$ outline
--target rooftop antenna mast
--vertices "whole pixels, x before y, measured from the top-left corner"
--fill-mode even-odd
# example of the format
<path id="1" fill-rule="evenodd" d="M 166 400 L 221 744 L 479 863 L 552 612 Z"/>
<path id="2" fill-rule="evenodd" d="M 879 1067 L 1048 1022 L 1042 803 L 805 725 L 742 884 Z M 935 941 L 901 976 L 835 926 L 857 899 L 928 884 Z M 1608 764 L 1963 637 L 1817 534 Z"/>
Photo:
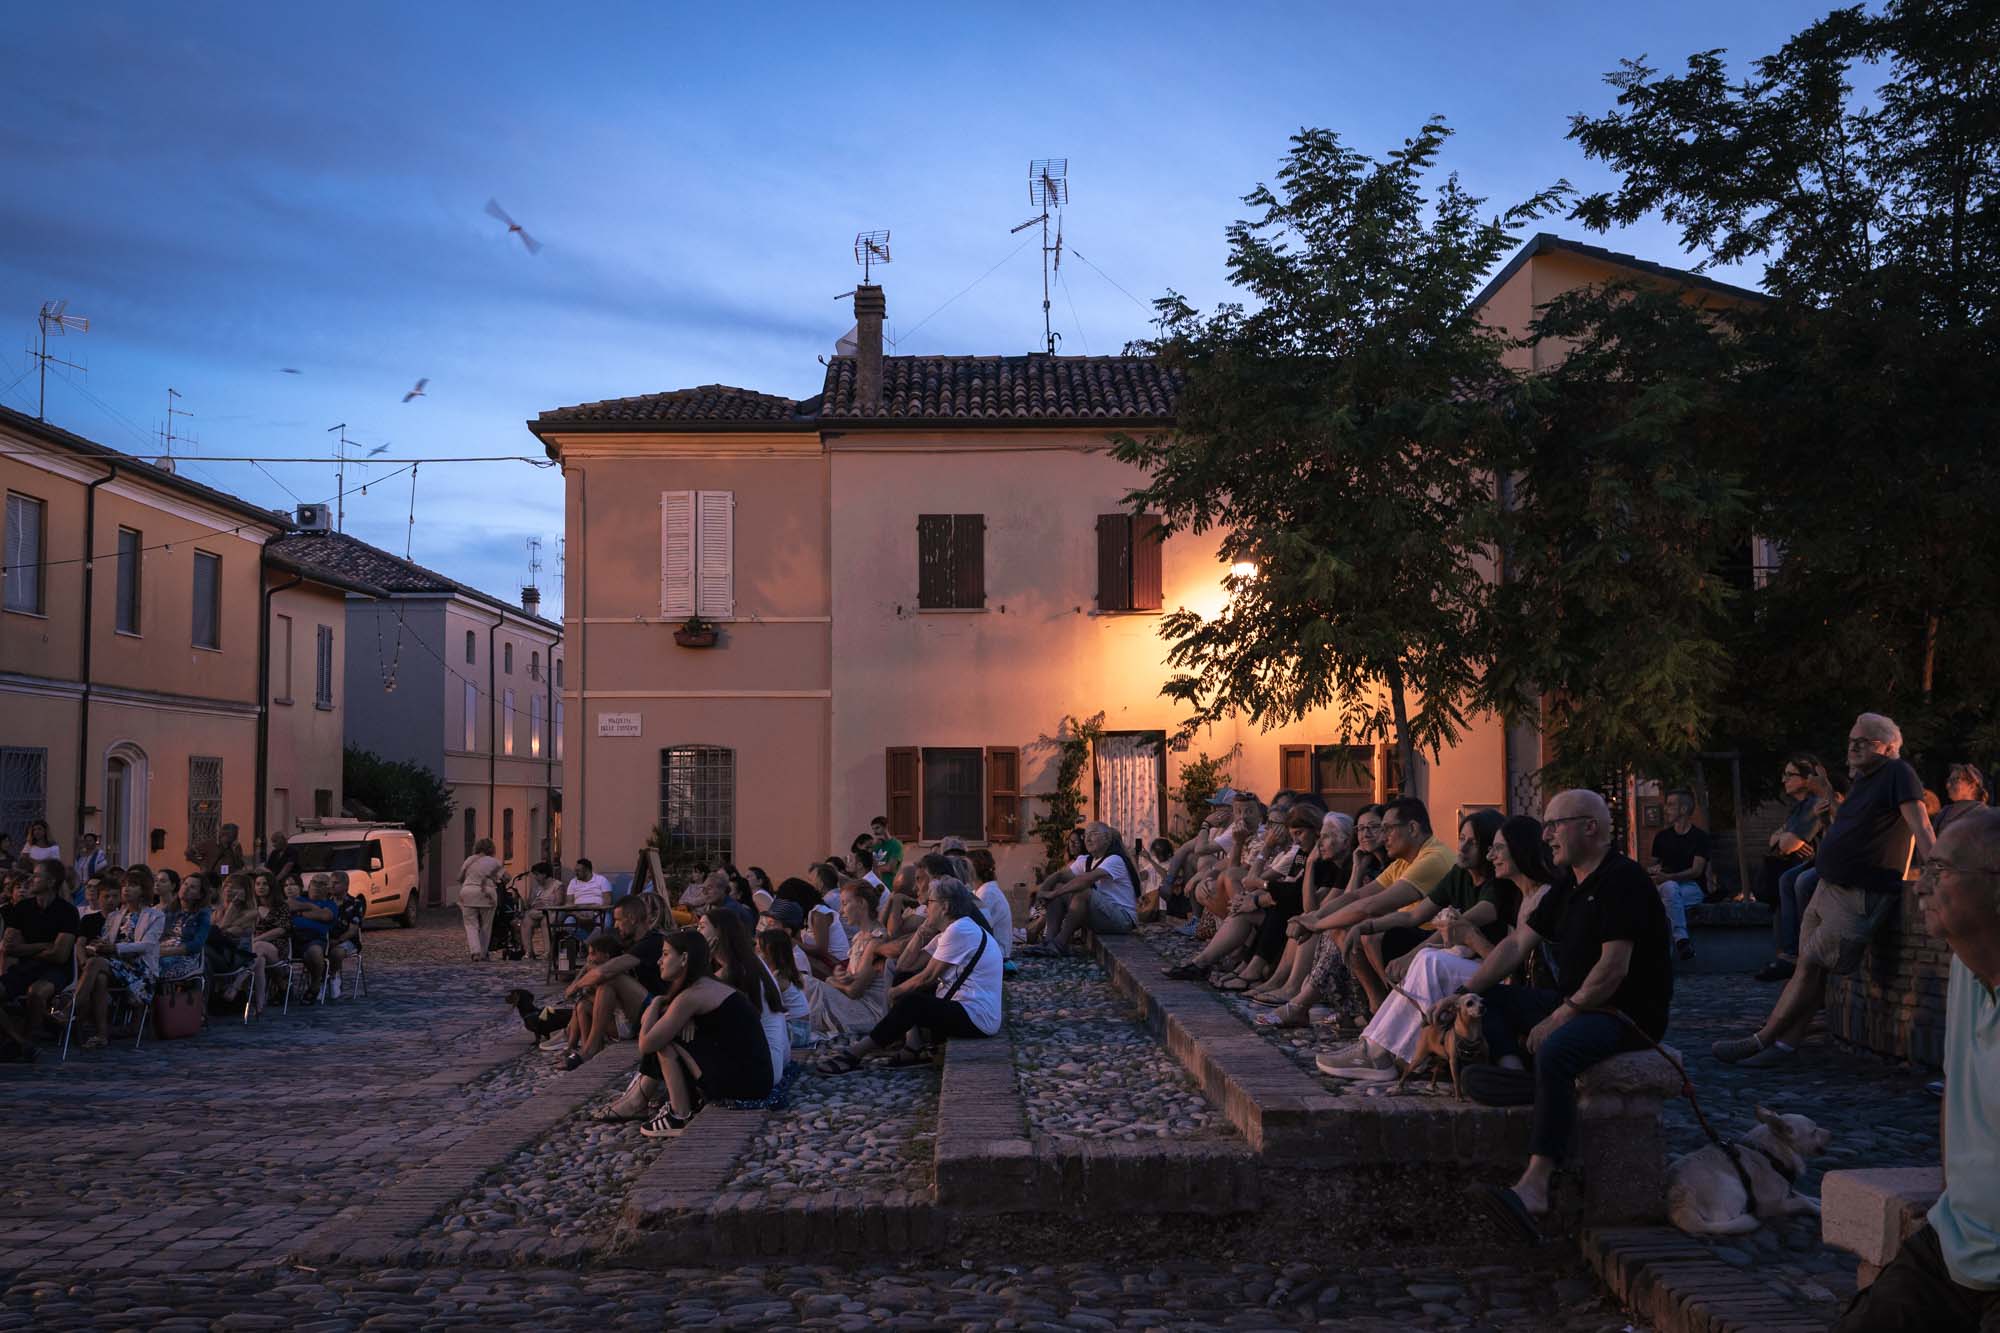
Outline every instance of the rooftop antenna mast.
<path id="1" fill-rule="evenodd" d="M 891 262 L 890 245 L 890 229 L 857 232 L 854 243 L 855 261 L 864 268 L 864 285 L 872 281 L 872 264 Z"/>
<path id="2" fill-rule="evenodd" d="M 1052 274 L 1059 275 L 1062 250 L 1061 210 L 1068 203 L 1067 158 L 1034 159 L 1029 165 L 1028 182 L 1031 205 L 1041 210 L 1038 215 L 1010 229 L 1010 235 L 1040 224 L 1042 236 L 1043 300 L 1042 305 L 1046 351 L 1053 356 L 1061 336 L 1053 330 L 1051 320 L 1050 281 Z M 1053 242 L 1050 235 L 1051 220 L 1055 225 Z"/>
<path id="3" fill-rule="evenodd" d="M 45 420 L 46 372 L 51 361 L 87 374 L 86 367 L 51 354 L 48 350 L 48 340 L 51 335 L 62 336 L 71 331 L 88 332 L 90 326 L 88 318 L 66 315 L 67 299 L 43 302 L 38 316 L 39 338 L 39 349 L 31 353 L 39 361 L 38 420 Z"/>
<path id="4" fill-rule="evenodd" d="M 345 451 L 349 444 L 344 435 L 347 422 L 327 428 L 327 433 L 339 432 L 337 449 L 336 468 L 336 499 L 337 511 L 336 532 L 344 532 L 344 479 Z"/>
<path id="5" fill-rule="evenodd" d="M 173 388 L 169 386 L 168 390 L 166 423 L 162 431 L 165 455 L 169 459 L 173 458 L 175 441 L 189 438 L 176 435 L 173 417 L 182 416 L 192 419 L 194 415 L 190 412 L 176 407 L 175 403 L 183 397 Z"/>

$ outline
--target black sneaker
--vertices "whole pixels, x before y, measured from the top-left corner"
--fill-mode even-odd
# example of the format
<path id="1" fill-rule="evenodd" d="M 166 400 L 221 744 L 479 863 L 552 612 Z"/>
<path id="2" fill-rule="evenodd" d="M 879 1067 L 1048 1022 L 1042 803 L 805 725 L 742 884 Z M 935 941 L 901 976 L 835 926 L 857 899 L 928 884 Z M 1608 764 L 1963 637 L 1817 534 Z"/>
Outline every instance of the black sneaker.
<path id="1" fill-rule="evenodd" d="M 662 1106 L 655 1115 L 641 1126 L 640 1133 L 647 1138 L 677 1138 L 692 1121 L 699 1108 L 685 1116 L 677 1115 L 668 1103 Z"/>
<path id="2" fill-rule="evenodd" d="M 1779 982 L 1788 981 L 1795 972 L 1795 964 L 1789 960 L 1775 959 L 1755 974 L 1753 979 L 1763 982 Z"/>
<path id="3" fill-rule="evenodd" d="M 1682 962 L 1693 962 L 1697 956 L 1691 940 L 1683 939 L 1675 942 L 1676 955 Z"/>

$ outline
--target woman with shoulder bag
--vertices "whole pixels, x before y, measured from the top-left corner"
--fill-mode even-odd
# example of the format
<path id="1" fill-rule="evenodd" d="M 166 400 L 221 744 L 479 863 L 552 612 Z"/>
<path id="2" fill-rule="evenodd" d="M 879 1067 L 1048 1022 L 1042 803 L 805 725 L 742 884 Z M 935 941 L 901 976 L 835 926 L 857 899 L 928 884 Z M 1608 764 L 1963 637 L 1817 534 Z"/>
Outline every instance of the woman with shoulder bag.
<path id="1" fill-rule="evenodd" d="M 475 845 L 474 853 L 463 862 L 459 875 L 460 884 L 458 897 L 470 955 L 475 962 L 489 959 L 489 940 L 504 868 L 494 855 L 495 848 L 491 838 L 482 838 Z"/>

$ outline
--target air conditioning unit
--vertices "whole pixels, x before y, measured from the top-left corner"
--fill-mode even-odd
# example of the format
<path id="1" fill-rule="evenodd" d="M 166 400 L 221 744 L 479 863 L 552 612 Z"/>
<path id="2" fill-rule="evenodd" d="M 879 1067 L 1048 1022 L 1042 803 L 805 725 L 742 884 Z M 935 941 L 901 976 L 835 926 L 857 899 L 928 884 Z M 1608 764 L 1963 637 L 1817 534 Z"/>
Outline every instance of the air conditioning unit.
<path id="1" fill-rule="evenodd" d="M 331 530 L 331 521 L 327 506 L 323 504 L 301 504 L 296 509 L 296 526 L 303 531 L 323 532 Z"/>

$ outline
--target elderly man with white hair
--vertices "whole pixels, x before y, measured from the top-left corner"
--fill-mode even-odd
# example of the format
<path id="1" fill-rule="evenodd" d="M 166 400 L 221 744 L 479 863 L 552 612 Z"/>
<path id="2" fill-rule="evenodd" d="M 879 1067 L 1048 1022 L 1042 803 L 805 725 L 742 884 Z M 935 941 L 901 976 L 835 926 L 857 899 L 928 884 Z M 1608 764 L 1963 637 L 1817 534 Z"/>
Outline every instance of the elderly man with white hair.
<path id="1" fill-rule="evenodd" d="M 1913 768 L 1900 758 L 1902 736 L 1894 721 L 1877 713 L 1863 713 L 1855 719 L 1846 747 L 1851 787 L 1819 844 L 1815 860 L 1820 883 L 1802 918 L 1797 968 L 1764 1025 L 1752 1036 L 1716 1041 L 1712 1051 L 1719 1060 L 1764 1068 L 1790 1059 L 1822 1004 L 1827 977 L 1853 972 L 1877 926 L 1899 905 L 1907 865 L 1929 855 L 1936 840 L 1924 805 L 1922 784 Z"/>
<path id="2" fill-rule="evenodd" d="M 1546 809 L 1542 833 L 1559 873 L 1531 914 L 1494 947 L 1464 990 L 1485 996 L 1484 1031 L 1496 1066 L 1476 1066 L 1463 1074 L 1467 1095 L 1487 1105 L 1534 1105 L 1528 1166 L 1513 1187 L 1473 1186 L 1470 1195 L 1508 1234 L 1529 1241 L 1541 1239 L 1537 1219 L 1549 1212 L 1552 1175 L 1566 1153 L 1577 1119 L 1576 1079 L 1584 1070 L 1621 1051 L 1643 1048 L 1666 1031 L 1673 979 L 1666 913 L 1647 871 L 1611 847 L 1612 824 L 1605 800 L 1594 791 L 1575 789 L 1556 794 Z M 1502 984 L 1544 940 L 1553 952 L 1556 989 Z M 1532 1073 L 1521 1067 L 1531 1057 Z"/>
<path id="3" fill-rule="evenodd" d="M 1929 927 L 1943 938 L 1951 956 L 1946 1002 L 1945 1080 L 1940 1132 L 1945 1188 L 1921 1228 L 1906 1240 L 1895 1258 L 1851 1304 L 1833 1333 L 1878 1333 L 1911 1328 L 1955 1333 L 2000 1327 L 2000 811 L 1980 808 L 1954 821 L 1925 859 L 1917 890 Z"/>

